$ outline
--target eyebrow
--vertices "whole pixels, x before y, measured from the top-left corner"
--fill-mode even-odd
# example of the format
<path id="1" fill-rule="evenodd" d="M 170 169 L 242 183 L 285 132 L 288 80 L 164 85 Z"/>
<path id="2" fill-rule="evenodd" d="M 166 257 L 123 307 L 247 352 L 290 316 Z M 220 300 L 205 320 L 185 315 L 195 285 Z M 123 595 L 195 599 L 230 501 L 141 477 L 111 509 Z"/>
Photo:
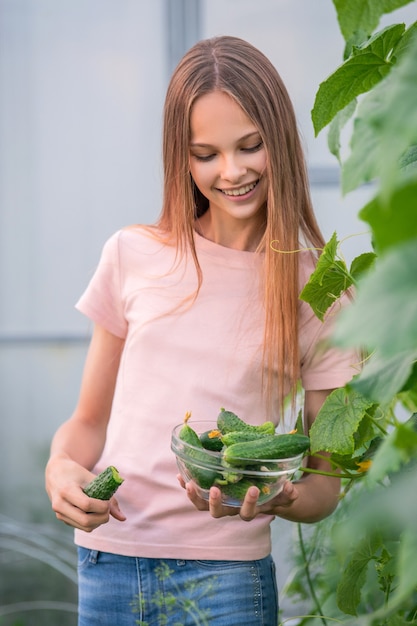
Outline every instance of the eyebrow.
<path id="1" fill-rule="evenodd" d="M 241 137 L 238 141 L 241 142 L 253 137 L 257 136 L 260 137 L 260 135 L 259 131 L 253 131 Z M 190 142 L 189 146 L 195 148 L 195 147 L 208 148 L 213 148 L 214 146 L 210 144 L 195 142 Z"/>

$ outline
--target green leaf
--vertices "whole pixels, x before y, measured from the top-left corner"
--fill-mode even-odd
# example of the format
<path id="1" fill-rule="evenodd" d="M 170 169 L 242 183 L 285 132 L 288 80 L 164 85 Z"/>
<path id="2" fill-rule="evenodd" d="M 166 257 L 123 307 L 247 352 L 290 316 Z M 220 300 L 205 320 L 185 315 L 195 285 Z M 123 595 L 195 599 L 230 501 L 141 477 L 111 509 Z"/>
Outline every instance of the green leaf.
<path id="1" fill-rule="evenodd" d="M 400 165 L 401 169 L 407 173 L 415 174 L 417 170 L 417 145 L 414 145 L 406 150 L 405 154 L 401 157 L 400 161 Z"/>
<path id="2" fill-rule="evenodd" d="M 390 401 L 396 394 L 403 390 L 413 372 L 413 365 L 417 357 L 417 350 L 412 346 L 406 352 L 395 355 L 391 357 L 384 357 L 377 353 L 371 356 L 371 358 L 366 362 L 362 371 L 349 385 L 359 393 L 377 403 L 383 404 Z"/>
<path id="3" fill-rule="evenodd" d="M 346 124 L 353 116 L 356 110 L 357 102 L 354 98 L 347 106 L 337 113 L 330 124 L 328 136 L 328 143 L 329 151 L 341 162 L 340 152 L 341 146 L 340 138 L 341 132 Z"/>
<path id="4" fill-rule="evenodd" d="M 400 571 L 404 568 L 404 585 L 397 594 L 395 590 L 389 597 L 388 602 L 381 604 L 377 611 L 367 610 L 366 619 L 357 618 L 342 623 L 346 626 L 374 626 L 391 622 L 386 622 L 387 617 L 395 611 L 406 608 L 405 603 L 411 596 L 416 584 L 415 579 L 417 568 L 415 568 L 416 540 L 417 498 L 413 497 L 417 490 L 417 465 L 409 472 L 400 472 L 397 479 L 387 487 L 376 485 L 371 489 L 367 488 L 365 483 L 361 483 L 362 489 L 351 493 L 352 498 L 349 503 L 348 515 L 345 520 L 334 528 L 333 537 L 335 548 L 342 552 L 346 552 L 346 546 L 358 545 L 362 538 L 366 536 L 374 537 L 381 529 L 386 532 L 386 538 L 401 537 L 400 554 L 398 560 L 397 572 L 402 577 Z M 410 535 L 402 545 L 403 538 L 406 534 Z M 410 569 L 414 566 L 415 571 L 410 575 Z"/>
<path id="5" fill-rule="evenodd" d="M 375 253 L 371 252 L 366 252 L 353 259 L 350 269 L 350 273 L 353 279 L 356 281 L 362 276 L 368 272 L 373 266 L 377 257 Z"/>
<path id="6" fill-rule="evenodd" d="M 382 357 L 390 357 L 416 349 L 417 341 L 417 238 L 388 250 L 388 251 L 378 259 L 375 269 L 358 282 L 356 301 L 339 314 L 332 337 L 333 341 L 342 346 L 366 347 L 371 351 L 376 348 Z"/>
<path id="7" fill-rule="evenodd" d="M 415 87 L 417 80 L 417 45 L 416 26 L 412 29 L 413 35 L 409 37 L 409 42 L 398 63 L 394 65 L 389 76 L 365 97 L 358 108 L 351 140 L 351 154 L 342 166 L 342 190 L 345 195 L 360 184 L 379 178 L 385 196 L 397 179 L 403 179 L 407 172 L 404 166 L 409 158 L 413 158 L 412 146 L 417 144 L 417 91 Z"/>
<path id="8" fill-rule="evenodd" d="M 374 532 L 377 520 L 395 533 L 402 532 L 406 527 L 416 528 L 417 510 L 417 498 L 409 496 L 417 493 L 417 465 L 410 472 L 400 472 L 394 481 L 389 486 L 383 486 L 379 484 L 369 485 L 362 483 L 362 489 L 353 496 L 353 500 L 349 504 L 349 518 L 335 530 L 335 542 L 340 545 L 342 549 L 351 542 L 355 542 L 366 534 Z"/>
<path id="9" fill-rule="evenodd" d="M 415 31 L 412 43 L 408 49 L 408 53 L 396 64 L 390 80 L 391 90 L 387 95 L 387 99 L 381 112 L 374 112 L 374 121 L 380 128 L 380 175 L 381 189 L 384 196 L 392 186 L 397 177 L 403 178 L 404 174 L 401 168 L 401 160 L 412 145 L 417 144 L 417 32 Z"/>
<path id="10" fill-rule="evenodd" d="M 304 429 L 303 412 L 301 408 L 298 413 L 296 423 L 294 427 L 295 429 L 298 433 L 302 434 L 304 433 Z"/>
<path id="11" fill-rule="evenodd" d="M 417 22 L 415 22 L 409 26 L 395 47 L 393 51 L 393 59 L 398 60 L 403 56 L 409 53 L 409 49 L 413 44 L 414 39 L 417 28 Z M 415 0 L 409 0 L 412 1 L 417 1 Z"/>
<path id="12" fill-rule="evenodd" d="M 414 394 L 417 394 L 417 351 L 416 353 L 416 357 L 414 360 L 411 372 L 409 377 L 404 385 L 401 390 L 401 392 L 414 392 Z M 417 410 L 417 407 L 416 409 L 413 410 Z"/>
<path id="13" fill-rule="evenodd" d="M 377 252 L 382 252 L 391 247 L 417 237 L 417 213 L 416 209 L 417 187 L 417 178 L 414 180 L 407 180 L 400 186 L 393 191 L 389 198 L 385 201 L 379 195 L 372 199 L 367 205 L 363 207 L 359 213 L 359 217 L 371 226 L 373 235 L 373 243 Z"/>
<path id="14" fill-rule="evenodd" d="M 366 411 L 374 404 L 355 391 L 350 391 L 345 388 L 335 390 L 327 397 L 310 430 L 311 452 L 326 451 L 342 455 L 352 454 L 355 448 L 354 435 Z"/>
<path id="15" fill-rule="evenodd" d="M 407 527 L 404 532 L 401 538 L 398 560 L 398 570 L 399 578 L 398 585 L 388 603 L 388 610 L 392 604 L 397 606 L 407 600 L 415 590 L 417 586 L 417 573 L 416 562 L 417 546 L 417 535 L 416 528 Z"/>
<path id="16" fill-rule="evenodd" d="M 404 25 L 400 24 L 388 27 L 373 37 L 361 49 L 356 49 L 354 54 L 329 77 L 319 85 L 312 113 L 312 118 L 316 136 L 335 116 L 340 111 L 359 95 L 370 90 L 390 72 L 391 66 L 389 56 L 393 48 L 398 41 L 405 29 Z"/>
<path id="17" fill-rule="evenodd" d="M 369 563 L 373 560 L 378 550 L 381 548 L 382 540 L 378 535 L 364 538 L 355 549 L 349 562 L 344 568 L 337 588 L 337 603 L 339 608 L 345 613 L 351 615 L 357 615 L 357 610 L 361 597 L 361 592 L 365 582 Z"/>
<path id="18" fill-rule="evenodd" d="M 315 269 L 300 294 L 300 299 L 309 303 L 317 317 L 323 321 L 326 312 L 335 301 L 353 282 L 350 276 L 345 263 L 337 257 L 338 242 L 335 232 L 324 248 L 320 256 Z"/>
<path id="19" fill-rule="evenodd" d="M 379 162 L 380 130 L 378 126 L 370 122 L 375 110 L 383 109 L 386 93 L 389 89 L 389 81 L 383 81 L 364 97 L 358 108 L 357 116 L 354 122 L 352 136 L 350 142 L 350 155 L 342 165 L 341 178 L 342 194 L 345 195 L 362 184 L 375 180 L 379 173 Z"/>
<path id="20" fill-rule="evenodd" d="M 370 35 L 378 26 L 380 19 L 383 14 L 388 13 L 408 4 L 414 0 L 379 0 L 376 2 L 373 0 L 332 0 L 337 12 L 337 16 L 341 32 L 347 42 L 356 32 L 361 30 L 366 32 Z"/>
<path id="21" fill-rule="evenodd" d="M 398 424 L 395 428 L 384 440 L 374 456 L 372 464 L 368 472 L 367 477 L 370 482 L 377 482 L 383 479 L 388 475 L 396 472 L 413 458 L 415 458 L 417 453 L 417 434 L 409 424 Z"/>

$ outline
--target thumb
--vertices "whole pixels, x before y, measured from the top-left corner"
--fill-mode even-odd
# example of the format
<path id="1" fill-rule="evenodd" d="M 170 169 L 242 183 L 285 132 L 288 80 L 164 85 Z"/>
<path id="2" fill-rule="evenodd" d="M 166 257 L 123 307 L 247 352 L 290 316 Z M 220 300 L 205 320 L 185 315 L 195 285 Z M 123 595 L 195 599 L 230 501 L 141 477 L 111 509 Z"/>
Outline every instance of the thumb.
<path id="1" fill-rule="evenodd" d="M 127 519 L 119 507 L 119 505 L 117 499 L 113 497 L 110 501 L 110 515 L 116 519 L 120 521 L 124 521 Z"/>

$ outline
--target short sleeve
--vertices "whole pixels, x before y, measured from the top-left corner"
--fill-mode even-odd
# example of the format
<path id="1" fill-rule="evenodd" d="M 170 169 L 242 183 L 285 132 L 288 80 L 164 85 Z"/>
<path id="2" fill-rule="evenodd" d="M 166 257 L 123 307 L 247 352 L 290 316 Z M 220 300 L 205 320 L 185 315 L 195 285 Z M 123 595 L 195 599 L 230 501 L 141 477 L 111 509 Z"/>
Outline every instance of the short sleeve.
<path id="1" fill-rule="evenodd" d="M 119 248 L 120 230 L 108 239 L 103 248 L 100 260 L 92 278 L 83 294 L 74 307 L 88 317 L 95 323 L 100 325 L 113 334 L 124 339 L 127 333 L 127 322 L 124 312 L 124 304 L 122 294 L 120 258 Z"/>
<path id="2" fill-rule="evenodd" d="M 352 349 L 343 350 L 331 344 L 330 338 L 338 315 L 341 309 L 349 305 L 350 301 L 346 296 L 342 296 L 327 313 L 323 322 L 316 317 L 307 304 L 303 303 L 302 325 L 300 334 L 301 378 L 302 385 L 305 390 L 331 389 L 341 387 L 348 383 L 359 370 L 360 357 L 357 351 Z"/>

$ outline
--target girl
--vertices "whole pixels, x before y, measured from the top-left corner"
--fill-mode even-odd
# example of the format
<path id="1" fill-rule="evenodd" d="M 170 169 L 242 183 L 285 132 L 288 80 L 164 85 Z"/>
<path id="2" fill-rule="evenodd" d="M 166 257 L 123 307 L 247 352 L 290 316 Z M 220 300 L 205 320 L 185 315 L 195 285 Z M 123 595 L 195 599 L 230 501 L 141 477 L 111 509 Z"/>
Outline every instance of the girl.
<path id="1" fill-rule="evenodd" d="M 325 245 L 311 207 L 305 164 L 292 105 L 280 77 L 268 59 L 250 44 L 232 36 L 200 41 L 182 59 L 172 77 L 166 96 L 163 138 L 164 182 L 163 208 L 157 225 L 127 227 L 106 242 L 96 273 L 76 307 L 95 322 L 78 403 L 72 416 L 55 434 L 46 471 L 46 486 L 57 518 L 74 527 L 79 553 L 79 626 L 128 626 L 136 624 L 192 624 L 277 626 L 278 612 L 274 565 L 270 553 L 270 524 L 276 515 L 293 521 L 314 522 L 330 514 L 338 503 L 338 480 L 311 473 L 286 486 L 277 498 L 259 507 L 257 487 L 249 488 L 241 509 L 223 506 L 218 488 L 212 486 L 208 502 L 199 498 L 192 486 L 177 480 L 176 460 L 170 449 L 171 431 L 189 409 L 196 419 L 215 419 L 222 405 L 252 424 L 282 419 L 284 400 L 289 394 L 294 404 L 298 380 L 304 388 L 306 430 L 310 427 L 328 392 L 351 379 L 354 355 L 323 347 L 322 341 L 330 332 L 332 315 L 322 324 L 297 296 L 314 268 L 315 256 L 312 251 Z M 126 480 L 115 497 L 106 503 L 86 496 L 81 488 L 108 465 L 115 465 Z M 329 469 L 325 460 L 309 459 L 310 468 Z"/>

